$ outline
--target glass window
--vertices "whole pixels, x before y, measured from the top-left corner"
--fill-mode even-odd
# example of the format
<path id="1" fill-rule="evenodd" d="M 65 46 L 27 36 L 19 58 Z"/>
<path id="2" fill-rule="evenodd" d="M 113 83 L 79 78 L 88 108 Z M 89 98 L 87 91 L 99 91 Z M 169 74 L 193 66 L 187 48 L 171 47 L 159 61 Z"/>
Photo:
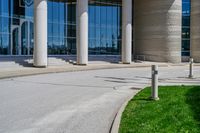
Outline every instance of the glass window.
<path id="1" fill-rule="evenodd" d="M 13 48 L 13 37 L 16 41 L 17 46 L 14 54 L 21 55 L 28 55 L 33 53 L 33 48 L 34 42 L 33 36 L 34 32 L 33 23 L 34 12 L 33 1 L 24 2 L 23 0 L 0 0 L 0 55 L 9 54 L 13 54 L 11 48 Z M 119 54 L 121 42 L 121 1 L 109 0 L 89 0 L 89 48 L 90 54 Z M 48 54 L 76 54 L 76 3 L 71 0 L 52 0 L 48 2 Z M 13 34 L 13 29 L 18 28 L 20 32 L 21 30 L 24 33 Z M 21 36 L 21 44 L 18 44 L 20 40 Z M 183 23 L 189 23 L 188 20 Z M 26 23 L 26 26 L 21 24 Z M 19 48 L 23 47 L 23 49 Z"/>
<path id="2" fill-rule="evenodd" d="M 182 56 L 190 56 L 190 0 L 183 0 L 182 3 L 183 6 L 182 11 Z"/>
<path id="3" fill-rule="evenodd" d="M 115 1 L 97 0 L 93 0 L 89 1 L 89 54 L 107 54 L 105 55 L 119 54 L 118 45 L 117 47 L 118 43 L 116 42 L 121 42 L 121 1 Z"/>
<path id="4" fill-rule="evenodd" d="M 48 5 L 51 7 L 48 7 L 48 28 L 49 26 L 48 33 L 48 37 L 50 37 L 48 40 L 48 46 L 49 44 L 48 51 L 49 49 L 49 54 L 74 54 L 75 49 L 76 45 L 74 40 L 76 40 L 76 9 L 76 5 L 69 0 L 64 2 L 62 1 L 48 1 Z M 73 44 L 73 48 L 72 46 Z"/>
<path id="5" fill-rule="evenodd" d="M 1 0 L 0 3 L 0 11 L 3 16 L 8 16 L 9 14 L 9 0 Z"/>
<path id="6" fill-rule="evenodd" d="M 2 17 L 1 20 L 1 32 L 5 33 L 9 33 L 9 24 L 10 20 L 9 22 L 9 17 Z"/>
<path id="7" fill-rule="evenodd" d="M 10 53 L 10 48 L 9 43 L 10 45 L 9 36 L 9 35 L 4 34 L 0 34 L 0 55 L 9 55 Z"/>

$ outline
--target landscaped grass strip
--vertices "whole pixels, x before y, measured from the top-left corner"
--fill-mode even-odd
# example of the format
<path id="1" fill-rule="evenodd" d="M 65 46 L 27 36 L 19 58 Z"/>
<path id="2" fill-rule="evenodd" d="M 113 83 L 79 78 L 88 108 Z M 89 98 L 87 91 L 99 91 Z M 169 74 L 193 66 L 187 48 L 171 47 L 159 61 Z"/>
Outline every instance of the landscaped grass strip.
<path id="1" fill-rule="evenodd" d="M 159 87 L 159 95 L 160 101 L 153 101 L 149 99 L 151 92 L 150 88 L 146 88 L 134 97 L 129 103 L 123 113 L 120 128 L 120 133 L 177 133 L 182 133 L 180 132 L 187 133 L 195 133 L 200 132 L 200 86 L 168 86 L 164 87 Z"/>

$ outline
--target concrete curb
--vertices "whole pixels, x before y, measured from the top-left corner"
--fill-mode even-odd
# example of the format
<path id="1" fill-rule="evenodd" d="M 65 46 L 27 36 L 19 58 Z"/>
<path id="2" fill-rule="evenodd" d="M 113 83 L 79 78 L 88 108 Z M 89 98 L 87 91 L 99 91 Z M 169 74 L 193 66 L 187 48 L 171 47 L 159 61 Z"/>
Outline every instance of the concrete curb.
<path id="1" fill-rule="evenodd" d="M 129 68 L 147 67 L 149 67 L 154 64 L 156 64 L 160 67 L 180 66 L 186 66 L 190 65 L 186 63 L 182 64 L 163 63 L 160 63 L 150 62 L 149 64 L 137 63 L 133 63 L 129 65 L 121 64 L 90 64 L 87 66 L 68 65 L 64 66 L 52 66 L 45 68 L 23 67 L 25 68 L 10 68 L 2 69 L 0 72 L 0 79 L 4 79 L 18 77 L 27 76 L 44 74 L 55 73 L 71 72 L 82 71 L 98 70 L 105 69 L 112 69 Z M 199 63 L 195 63 L 194 66 L 200 66 L 200 64 Z"/>
<path id="2" fill-rule="evenodd" d="M 119 131 L 122 115 L 123 113 L 130 100 L 132 100 L 134 96 L 138 94 L 139 92 L 145 88 L 146 87 L 142 88 L 135 93 L 134 93 L 130 96 L 128 97 L 126 101 L 122 105 L 116 115 L 113 121 L 113 123 L 111 127 L 110 133 L 119 133 Z M 133 86 L 132 88 L 134 88 Z"/>
<path id="3" fill-rule="evenodd" d="M 142 86 L 144 87 L 139 87 L 141 89 L 136 88 L 138 87 L 134 87 L 131 88 L 135 88 L 139 90 L 137 92 L 132 94 L 132 95 L 128 97 L 126 101 L 122 105 L 116 115 L 113 121 L 113 123 L 110 130 L 110 133 L 119 133 L 119 130 L 121 121 L 122 115 L 126 107 L 130 101 L 131 100 L 133 99 L 135 95 L 136 95 L 140 92 L 147 87 L 150 87 L 148 86 Z M 168 85 L 167 86 L 169 85 L 170 86 L 175 84 L 161 84 L 158 86 L 164 86 Z M 179 85 L 183 85 L 181 84 L 176 84 Z M 189 83 L 188 85 L 190 85 Z M 196 85 L 195 83 L 194 85 Z"/>
<path id="4" fill-rule="evenodd" d="M 70 72 L 85 71 L 95 70 L 108 69 L 115 69 L 130 68 L 147 67 L 151 67 L 152 64 L 155 64 L 153 63 L 149 64 L 133 64 L 129 65 L 119 64 L 99 64 L 101 65 L 95 64 L 97 65 L 79 66 L 74 65 L 64 66 L 54 67 L 40 68 L 28 67 L 12 70 L 14 69 L 10 68 L 11 70 L 4 71 L 0 71 L 0 79 L 4 79 L 18 77 L 26 76 L 37 75 L 43 74 L 56 73 Z M 159 64 L 158 62 L 158 66 L 161 67 L 179 66 L 187 66 L 190 64 Z M 194 64 L 194 66 L 200 66 L 200 64 Z"/>
<path id="5" fill-rule="evenodd" d="M 19 69 L 4 72 L 0 72 L 0 79 L 4 79 L 18 77 L 26 76 L 37 75 L 43 74 L 56 73 L 70 72 L 85 71 L 97 70 L 108 69 L 115 69 L 132 68 L 145 67 L 149 67 L 152 65 L 150 64 L 147 64 L 143 65 L 111 65 L 93 66 L 77 66 L 63 67 L 58 67 L 40 68 L 30 68 L 26 69 L 26 68 L 17 70 Z M 159 67 L 168 67 L 168 65 L 164 64 L 159 64 Z"/>

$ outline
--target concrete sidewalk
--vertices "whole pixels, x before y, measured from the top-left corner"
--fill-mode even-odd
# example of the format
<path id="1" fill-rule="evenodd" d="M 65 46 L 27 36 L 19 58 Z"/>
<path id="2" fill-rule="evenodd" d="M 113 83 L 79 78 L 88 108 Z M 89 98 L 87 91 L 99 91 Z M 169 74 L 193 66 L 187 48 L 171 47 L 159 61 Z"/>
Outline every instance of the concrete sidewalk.
<path id="1" fill-rule="evenodd" d="M 61 73 L 56 73 L 39 75 L 5 79 L 0 80 L 0 132 L 5 133 L 84 133 L 109 133 L 114 119 L 119 109 L 126 100 L 136 94 L 141 89 L 151 84 L 151 69 L 147 67 L 134 68 L 112 69 L 97 70 L 73 72 Z M 194 67 L 195 76 L 194 79 L 188 79 L 188 66 L 159 67 L 159 74 L 160 84 L 165 85 L 175 84 L 176 85 L 200 85 L 200 67 Z"/>
<path id="2" fill-rule="evenodd" d="M 16 64 L 12 66 L 12 63 L 7 63 L 10 65 L 4 66 L 1 64 L 5 62 L 0 62 L 0 67 L 1 65 L 0 72 L 0 79 L 15 77 L 24 76 L 41 74 L 54 73 L 68 72 L 79 71 L 95 70 L 104 69 L 124 68 L 134 68 L 145 67 L 149 67 L 154 64 L 156 64 L 163 67 L 172 66 L 188 66 L 188 63 L 175 64 L 169 63 L 148 62 L 134 62 L 131 64 L 130 64 L 110 63 L 105 61 L 90 61 L 88 66 L 80 66 L 71 64 L 67 62 L 65 63 L 60 63 L 57 59 L 54 63 L 50 63 L 50 65 L 46 68 L 36 68 L 29 64 L 28 66 L 15 66 Z M 196 66 L 200 66 L 200 64 L 195 64 Z"/>

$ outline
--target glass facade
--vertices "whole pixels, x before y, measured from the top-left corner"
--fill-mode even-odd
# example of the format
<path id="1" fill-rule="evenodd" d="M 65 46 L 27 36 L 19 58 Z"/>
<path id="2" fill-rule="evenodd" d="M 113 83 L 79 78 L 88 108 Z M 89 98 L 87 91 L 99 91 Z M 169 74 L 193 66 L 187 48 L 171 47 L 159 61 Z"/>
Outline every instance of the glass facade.
<path id="1" fill-rule="evenodd" d="M 33 55 L 34 33 L 34 29 L 33 18 L 34 14 L 33 3 L 34 0 L 0 0 L 0 55 Z M 76 52 L 76 6 L 74 0 L 68 0 L 64 2 L 56 0 L 49 0 L 48 3 L 48 54 L 75 54 Z"/>
<path id="2" fill-rule="evenodd" d="M 89 54 L 99 55 L 100 54 L 112 55 L 115 54 L 120 54 L 121 48 L 121 25 L 122 15 L 122 3 L 121 1 L 113 0 L 90 0 L 89 3 Z"/>
<path id="3" fill-rule="evenodd" d="M 48 52 L 50 55 L 54 55 L 58 54 L 59 55 L 65 54 L 69 55 L 72 54 L 76 54 L 76 5 L 75 1 L 71 0 L 68 0 L 64 2 L 58 2 L 58 0 L 54 1 L 48 1 Z"/>
<path id="4" fill-rule="evenodd" d="M 182 11 L 183 9 L 182 14 L 182 56 L 190 56 L 190 0 L 183 0 L 182 2 L 183 6 Z"/>
<path id="5" fill-rule="evenodd" d="M 33 18 L 34 14 L 33 3 L 34 0 L 0 0 L 0 55 L 33 55 L 34 33 L 34 29 Z M 89 0 L 89 54 L 107 54 L 111 55 L 120 53 L 121 39 L 121 0 Z M 76 54 L 76 0 L 49 0 L 48 3 L 48 54 L 53 55 L 72 54 Z"/>
<path id="6" fill-rule="evenodd" d="M 29 55 L 33 53 L 33 1 L 27 1 L 26 3 L 22 0 L 0 0 L 0 55 Z"/>
<path id="7" fill-rule="evenodd" d="M 34 16 L 33 1 L 35 0 L 0 0 L 0 55 L 33 55 L 34 33 L 33 14 Z M 119 55 L 121 51 L 122 17 L 122 0 L 89 0 L 89 55 Z M 53 55 L 57 55 L 68 54 L 66 55 L 76 54 L 76 0 L 49 0 L 48 3 L 48 54 Z M 182 56 L 190 56 L 190 0 L 183 0 L 182 23 Z"/>

